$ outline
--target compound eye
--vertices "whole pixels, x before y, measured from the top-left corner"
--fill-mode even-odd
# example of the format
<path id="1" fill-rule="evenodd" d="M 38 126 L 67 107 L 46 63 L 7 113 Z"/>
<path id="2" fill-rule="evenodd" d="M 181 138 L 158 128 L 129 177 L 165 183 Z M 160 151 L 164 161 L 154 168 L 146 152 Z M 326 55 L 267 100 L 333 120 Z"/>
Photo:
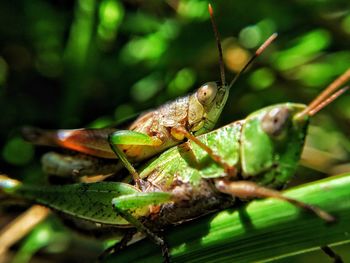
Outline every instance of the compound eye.
<path id="1" fill-rule="evenodd" d="M 261 126 L 262 130 L 271 136 L 276 136 L 280 135 L 283 130 L 284 126 L 290 115 L 290 113 L 288 109 L 284 107 L 279 107 L 281 108 L 275 108 L 271 110 L 267 113 L 265 115 L 262 119 Z"/>
<path id="2" fill-rule="evenodd" d="M 216 83 L 214 82 L 209 82 L 204 84 L 198 89 L 197 94 L 198 101 L 203 105 L 209 105 L 214 99 L 217 93 L 218 87 Z"/>

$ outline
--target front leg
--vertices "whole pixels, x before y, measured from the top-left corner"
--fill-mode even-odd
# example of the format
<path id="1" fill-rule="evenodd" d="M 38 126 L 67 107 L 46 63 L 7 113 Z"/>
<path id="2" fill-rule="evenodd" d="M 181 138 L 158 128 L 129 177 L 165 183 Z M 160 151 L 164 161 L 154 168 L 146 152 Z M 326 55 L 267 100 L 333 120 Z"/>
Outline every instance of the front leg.
<path id="1" fill-rule="evenodd" d="M 121 130 L 111 133 L 108 137 L 108 141 L 112 150 L 121 161 L 128 170 L 132 176 L 138 188 L 141 189 L 140 176 L 132 165 L 127 158 L 126 154 L 117 146 L 119 145 L 124 145 L 147 146 L 151 146 L 155 147 L 159 146 L 163 144 L 162 140 L 155 136 L 151 137 L 146 134 L 138 132 L 127 130 Z"/>
<path id="2" fill-rule="evenodd" d="M 178 126 L 171 128 L 171 135 L 175 138 L 179 140 L 183 140 L 186 136 L 187 139 L 192 141 L 205 151 L 206 151 L 210 158 L 223 167 L 226 173 L 231 177 L 235 177 L 237 173 L 236 169 L 235 167 L 230 165 L 223 160 L 221 156 L 217 155 L 213 150 L 188 131 L 183 127 L 179 126 Z"/>

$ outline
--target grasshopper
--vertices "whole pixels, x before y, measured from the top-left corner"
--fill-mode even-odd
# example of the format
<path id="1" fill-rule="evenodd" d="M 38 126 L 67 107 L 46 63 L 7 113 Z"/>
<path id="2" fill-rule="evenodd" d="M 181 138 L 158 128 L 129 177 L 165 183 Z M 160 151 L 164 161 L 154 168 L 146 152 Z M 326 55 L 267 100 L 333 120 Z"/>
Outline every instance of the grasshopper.
<path id="1" fill-rule="evenodd" d="M 24 184 L 4 176 L 0 177 L 0 189 L 11 195 L 33 201 L 74 217 L 107 226 L 113 226 L 119 229 L 132 229 L 125 236 L 119 248 L 126 245 L 136 230 L 144 234 L 161 247 L 165 260 L 170 261 L 165 240 L 155 232 L 169 225 L 175 225 L 211 212 L 227 208 L 236 204 L 239 199 L 245 201 L 255 198 L 271 197 L 285 201 L 315 214 L 327 222 L 333 222 L 336 218 L 319 208 L 284 196 L 276 190 L 284 186 L 294 174 L 302 151 L 310 118 L 346 91 L 348 87 L 336 90 L 350 80 L 350 68 L 345 73 L 336 80 L 308 105 L 293 103 L 286 103 L 269 106 L 252 113 L 243 120 L 239 120 L 211 132 L 195 137 L 199 142 L 203 143 L 230 165 L 236 168 L 236 174 L 228 174 L 220 164 L 212 159 L 206 151 L 195 142 L 189 141 L 169 149 L 139 170 L 141 189 L 134 185 L 118 182 L 100 182 L 88 184 L 76 184 L 45 187 Z"/>
<path id="2" fill-rule="evenodd" d="M 212 9 L 209 4 L 209 11 L 219 53 L 219 61 L 221 76 L 221 82 L 207 82 L 192 94 L 182 97 L 143 114 L 123 130 L 115 128 L 95 129 L 80 129 L 49 131 L 33 128 L 27 128 L 23 130 L 24 138 L 36 144 L 58 146 L 104 159 L 118 158 L 129 171 L 137 185 L 141 188 L 139 175 L 131 163 L 137 163 L 147 159 L 181 142 L 186 138 L 196 141 L 194 136 L 206 133 L 213 129 L 227 101 L 230 89 L 239 77 L 247 68 L 278 35 L 273 34 L 257 49 L 255 53 L 230 83 L 226 84 L 220 37 L 215 23 Z M 96 170 L 97 175 L 101 170 L 97 164 L 94 158 L 72 158 L 51 153 L 43 159 L 47 171 L 55 173 L 66 172 L 72 169 L 91 174 Z M 216 161 L 221 162 L 206 146 L 201 143 L 199 145 Z M 123 166 L 118 165 L 109 166 L 114 172 Z M 228 171 L 232 168 L 224 162 L 219 163 Z"/>

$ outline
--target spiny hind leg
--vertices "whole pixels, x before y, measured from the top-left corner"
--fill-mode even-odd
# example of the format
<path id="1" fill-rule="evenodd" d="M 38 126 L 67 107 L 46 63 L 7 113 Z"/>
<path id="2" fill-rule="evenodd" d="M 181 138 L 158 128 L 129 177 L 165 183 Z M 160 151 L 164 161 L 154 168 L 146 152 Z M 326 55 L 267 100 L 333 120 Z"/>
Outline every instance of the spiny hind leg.
<path id="1" fill-rule="evenodd" d="M 171 128 L 171 135 L 175 138 L 179 140 L 183 140 L 184 138 L 185 137 L 195 143 L 205 151 L 207 152 L 207 153 L 213 160 L 224 168 L 226 173 L 231 177 L 235 177 L 237 172 L 235 167 L 230 165 L 223 160 L 221 156 L 217 155 L 213 150 L 184 128 L 180 126 L 176 127 Z"/>
<path id="2" fill-rule="evenodd" d="M 102 260 L 107 256 L 111 254 L 117 253 L 121 250 L 127 246 L 128 242 L 130 242 L 135 234 L 137 233 L 137 230 L 135 229 L 129 229 L 125 234 L 121 240 L 114 245 L 113 245 L 105 250 L 98 258 L 100 260 Z"/>
<path id="3" fill-rule="evenodd" d="M 284 196 L 278 191 L 261 186 L 253 182 L 247 181 L 229 181 L 222 179 L 215 180 L 215 185 L 218 190 L 223 193 L 229 194 L 239 198 L 263 198 L 270 197 L 282 200 L 290 203 L 298 207 L 302 208 L 315 214 L 319 217 L 327 222 L 333 222 L 336 220 L 333 216 L 319 208 L 288 197 Z"/>
<path id="4" fill-rule="evenodd" d="M 150 205 L 158 205 L 173 201 L 172 200 L 172 196 L 170 193 L 160 192 L 150 192 L 148 193 L 136 193 L 134 194 L 121 196 L 113 199 L 112 202 L 114 208 L 120 216 L 121 216 L 134 226 L 135 226 L 137 230 L 147 235 L 148 238 L 161 247 L 162 252 L 165 262 L 170 262 L 169 255 L 168 246 L 165 241 L 162 237 L 155 233 L 141 222 L 133 215 L 133 211 L 137 213 L 138 209 L 146 208 L 147 210 Z"/>
<path id="5" fill-rule="evenodd" d="M 332 259 L 333 259 L 333 263 L 342 263 L 344 262 L 341 257 L 337 254 L 328 246 L 323 246 L 319 248 Z"/>
<path id="6" fill-rule="evenodd" d="M 168 245 L 167 244 L 163 237 L 158 234 L 154 232 L 150 229 L 142 224 L 139 220 L 126 210 L 123 211 L 116 209 L 119 215 L 121 216 L 129 222 L 136 227 L 136 229 L 144 234 L 153 242 L 161 248 L 162 254 L 163 257 L 165 262 L 170 262 L 170 258 Z"/>
<path id="7" fill-rule="evenodd" d="M 98 158 L 91 156 L 83 154 L 62 154 L 54 152 L 49 152 L 44 154 L 41 160 L 43 170 L 46 174 L 66 178 L 72 178 L 78 182 L 83 176 L 87 176 L 90 179 L 97 176 L 101 178 L 99 181 L 111 175 L 115 174 L 123 168 L 122 163 L 113 159 L 108 159 Z"/>
<path id="8" fill-rule="evenodd" d="M 128 160 L 126 155 L 117 145 L 124 145 L 147 146 L 155 146 L 153 147 L 160 146 L 163 142 L 157 137 L 151 137 L 146 134 L 128 130 L 121 130 L 112 133 L 108 136 L 108 140 L 111 148 L 116 155 L 121 161 L 128 170 L 132 176 L 139 189 L 141 189 L 140 177 L 136 170 Z"/>

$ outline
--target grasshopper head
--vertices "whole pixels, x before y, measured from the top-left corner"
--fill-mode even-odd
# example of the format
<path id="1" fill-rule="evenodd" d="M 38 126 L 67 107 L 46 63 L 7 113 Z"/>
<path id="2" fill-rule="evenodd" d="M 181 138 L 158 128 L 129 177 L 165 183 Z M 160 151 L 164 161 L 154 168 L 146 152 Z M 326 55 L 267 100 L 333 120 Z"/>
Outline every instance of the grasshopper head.
<path id="1" fill-rule="evenodd" d="M 350 88 L 348 87 L 336 90 L 350 80 L 350 68 L 333 82 L 308 105 L 290 103 L 280 104 L 264 108 L 249 115 L 243 125 L 241 139 L 241 157 L 242 177 L 249 178 L 267 186 L 278 187 L 286 183 L 294 173 L 301 155 L 308 124 L 310 118 Z"/>
<path id="2" fill-rule="evenodd" d="M 203 85 L 190 97 L 190 101 L 188 118 L 189 130 L 196 135 L 199 135 L 207 132 L 213 129 L 226 103 L 230 89 L 240 76 L 248 67 L 264 50 L 277 36 L 277 33 L 274 33 L 257 49 L 255 53 L 247 62 L 229 84 L 226 84 L 223 66 L 221 48 L 220 42 L 218 40 L 218 47 L 220 56 L 221 83 L 213 82 L 208 82 Z M 217 39 L 219 39 L 213 18 L 211 14 L 214 30 L 217 35 Z"/>
<path id="3" fill-rule="evenodd" d="M 213 129 L 224 107 L 228 97 L 230 88 L 231 88 L 238 78 L 248 67 L 265 49 L 277 37 L 277 33 L 273 33 L 255 52 L 255 53 L 242 68 L 228 86 L 225 81 L 225 75 L 222 50 L 219 33 L 217 29 L 211 5 L 209 4 L 208 8 L 216 39 L 219 55 L 219 61 L 221 77 L 221 84 L 214 82 L 209 82 L 202 85 L 190 98 L 188 114 L 188 122 L 189 130 L 196 135 L 199 135 L 207 132 Z"/>
<path id="4" fill-rule="evenodd" d="M 227 85 L 220 86 L 217 82 L 208 82 L 203 84 L 199 89 L 190 96 L 190 100 L 188 116 L 188 122 L 190 127 L 190 131 L 196 135 L 200 135 L 213 129 L 218 119 L 227 100 L 229 93 L 229 89 Z"/>
<path id="5" fill-rule="evenodd" d="M 244 178 L 253 178 L 265 185 L 277 187 L 286 183 L 294 173 L 301 155 L 308 124 L 308 117 L 296 118 L 306 107 L 307 105 L 290 103 L 285 103 L 264 108 L 249 115 L 243 124 L 241 142 L 241 156 L 242 174 Z"/>

